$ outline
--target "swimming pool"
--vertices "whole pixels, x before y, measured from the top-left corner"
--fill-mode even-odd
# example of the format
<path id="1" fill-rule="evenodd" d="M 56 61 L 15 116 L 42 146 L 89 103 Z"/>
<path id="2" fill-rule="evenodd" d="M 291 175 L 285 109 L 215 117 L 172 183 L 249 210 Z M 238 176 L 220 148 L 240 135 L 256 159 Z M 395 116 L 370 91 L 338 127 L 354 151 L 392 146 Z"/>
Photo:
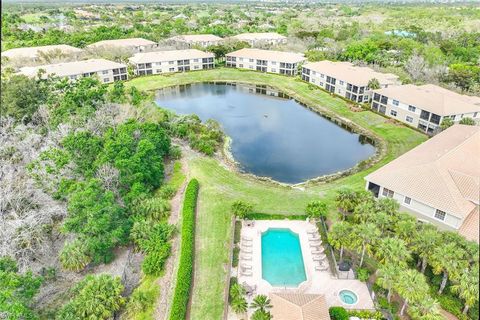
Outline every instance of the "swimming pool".
<path id="1" fill-rule="evenodd" d="M 289 229 L 271 228 L 262 234 L 261 241 L 262 267 L 262 278 L 267 281 L 273 286 L 292 287 L 298 286 L 301 282 L 306 281 L 306 276 L 302 252 L 298 234 Z"/>

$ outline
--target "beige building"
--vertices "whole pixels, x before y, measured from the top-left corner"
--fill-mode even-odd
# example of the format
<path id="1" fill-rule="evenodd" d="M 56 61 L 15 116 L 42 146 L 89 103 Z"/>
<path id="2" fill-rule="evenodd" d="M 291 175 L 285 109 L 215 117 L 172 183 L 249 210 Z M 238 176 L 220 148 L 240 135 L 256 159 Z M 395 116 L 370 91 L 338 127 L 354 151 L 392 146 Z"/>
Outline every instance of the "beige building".
<path id="1" fill-rule="evenodd" d="M 256 70 L 257 71 L 275 73 L 293 76 L 297 74 L 299 65 L 307 59 L 301 54 L 286 52 L 267 50 L 249 48 L 245 48 L 226 54 L 226 66 L 242 69 Z"/>
<path id="2" fill-rule="evenodd" d="M 63 78 L 68 78 L 71 80 L 75 80 L 82 77 L 93 76 L 97 76 L 102 83 L 109 83 L 120 80 L 127 80 L 127 65 L 103 59 L 90 59 L 81 61 L 54 64 L 31 67 L 25 67 L 20 69 L 19 73 L 29 77 L 33 77 L 37 76 L 40 69 L 44 71 L 43 77 L 51 76 L 57 76 Z"/>
<path id="3" fill-rule="evenodd" d="M 14 59 L 27 59 L 31 60 L 36 61 L 43 55 L 53 55 L 79 56 L 84 50 L 67 45 L 49 45 L 47 46 L 31 47 L 10 49 L 0 53 L 2 57 L 6 57 L 11 60 Z"/>
<path id="4" fill-rule="evenodd" d="M 249 43 L 251 46 L 266 45 L 264 44 L 274 45 L 283 44 L 287 42 L 287 38 L 277 33 L 245 33 L 236 35 L 231 37 L 232 39 Z"/>
<path id="5" fill-rule="evenodd" d="M 372 92 L 368 86 L 371 79 L 377 79 L 381 88 L 386 88 L 393 85 L 399 85 L 400 83 L 398 76 L 391 74 L 377 72 L 370 68 L 366 67 L 359 67 L 347 62 L 334 62 L 326 60 L 305 64 L 302 70 L 302 79 L 318 86 L 330 92 L 346 98 L 353 101 L 361 103 L 370 101 Z"/>
<path id="6" fill-rule="evenodd" d="M 205 47 L 217 45 L 221 44 L 224 41 L 223 38 L 210 34 L 199 34 L 195 35 L 180 35 L 169 38 L 167 41 L 172 43 L 184 45 L 188 47 L 196 46 Z"/>
<path id="7" fill-rule="evenodd" d="M 317 294 L 293 293 L 271 293 L 270 297 L 272 308 L 271 313 L 274 320 L 328 320 L 330 319 L 328 307 L 324 296 Z"/>
<path id="8" fill-rule="evenodd" d="M 147 75 L 195 70 L 210 69 L 214 68 L 214 53 L 205 52 L 195 49 L 188 49 L 186 50 L 180 50 L 162 51 L 143 53 L 138 53 L 129 59 L 129 61 L 134 67 L 134 71 L 136 75 Z"/>
<path id="9" fill-rule="evenodd" d="M 479 234 L 480 163 L 480 127 L 461 125 L 457 124 L 442 132 L 374 172 L 366 176 L 366 188 L 372 192 L 377 198 L 389 197 L 398 201 L 402 210 L 412 214 L 423 222 L 432 223 L 444 230 L 456 230 L 468 239 L 478 242 Z"/>
<path id="10" fill-rule="evenodd" d="M 112 48 L 116 48 L 126 50 L 130 50 L 134 52 L 147 52 L 152 50 L 157 47 L 157 43 L 153 41 L 148 40 L 141 38 L 129 38 L 127 39 L 104 40 L 102 41 L 96 42 L 87 46 L 86 48 L 92 50 L 96 49 L 107 50 Z"/>
<path id="11" fill-rule="evenodd" d="M 480 97 L 462 95 L 435 85 L 429 84 L 423 86 L 407 85 L 386 88 L 378 90 L 374 90 L 372 105 L 372 109 L 397 120 L 408 124 L 428 133 L 434 133 L 435 129 L 440 125 L 443 119 L 449 118 L 457 122 L 466 116 L 480 122 Z"/>

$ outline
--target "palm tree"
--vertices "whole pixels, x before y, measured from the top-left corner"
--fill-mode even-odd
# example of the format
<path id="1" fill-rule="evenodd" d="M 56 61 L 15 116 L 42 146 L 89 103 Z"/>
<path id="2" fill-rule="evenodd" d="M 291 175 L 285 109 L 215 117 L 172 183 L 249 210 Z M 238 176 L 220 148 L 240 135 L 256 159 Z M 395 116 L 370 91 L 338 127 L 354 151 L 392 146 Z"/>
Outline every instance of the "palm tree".
<path id="1" fill-rule="evenodd" d="M 230 304 L 232 308 L 233 311 L 238 314 L 242 314 L 246 312 L 248 307 L 247 301 L 246 301 L 245 297 L 241 296 L 242 297 L 237 297 L 231 300 Z"/>
<path id="2" fill-rule="evenodd" d="M 85 243 L 77 239 L 65 244 L 59 258 L 62 265 L 64 269 L 78 272 L 85 268 L 91 261 L 91 258 L 87 255 L 87 251 Z"/>
<path id="3" fill-rule="evenodd" d="M 243 297 L 245 295 L 245 291 L 246 292 L 244 287 L 238 283 L 233 283 L 230 289 L 230 297 L 233 301 L 233 299 L 239 297 Z"/>
<path id="4" fill-rule="evenodd" d="M 412 319 L 425 320 L 441 320 L 445 317 L 440 313 L 440 309 L 438 301 L 428 296 L 411 305 L 408 312 Z"/>
<path id="5" fill-rule="evenodd" d="M 441 283 L 438 293 L 441 294 L 446 286 L 448 279 L 450 275 L 454 277 L 458 275 L 461 271 L 466 269 L 468 265 L 468 261 L 465 257 L 465 252 L 454 243 L 446 243 L 435 248 L 430 258 L 430 263 L 435 274 L 443 273 L 443 277 Z"/>
<path id="6" fill-rule="evenodd" d="M 263 310 L 257 309 L 252 315 L 251 320 L 268 320 L 272 319 L 272 315 L 268 312 Z"/>
<path id="7" fill-rule="evenodd" d="M 372 89 L 373 90 L 380 89 L 380 83 L 378 79 L 374 78 L 373 78 L 369 80 L 368 84 L 368 88 Z"/>
<path id="8" fill-rule="evenodd" d="M 352 212 L 356 205 L 356 194 L 353 190 L 349 189 L 342 189 L 337 192 L 337 195 L 335 199 L 335 202 L 339 210 L 342 214 L 344 219 L 346 214 L 350 212 Z"/>
<path id="9" fill-rule="evenodd" d="M 381 211 L 386 213 L 390 215 L 391 216 L 396 216 L 398 213 L 399 207 L 399 203 L 395 200 L 391 198 L 382 198 L 375 202 L 376 206 L 376 211 Z"/>
<path id="10" fill-rule="evenodd" d="M 378 261 L 384 265 L 393 264 L 397 264 L 403 267 L 407 267 L 407 261 L 411 259 L 411 254 L 407 247 L 405 243 L 402 239 L 394 238 L 387 237 L 380 240 L 376 248 L 377 248 L 375 256 Z"/>
<path id="11" fill-rule="evenodd" d="M 358 223 L 364 223 L 371 222 L 375 219 L 376 213 L 375 205 L 374 203 L 366 202 L 362 202 L 357 205 L 354 209 L 354 220 Z"/>
<path id="12" fill-rule="evenodd" d="M 371 253 L 372 244 L 377 240 L 380 235 L 380 232 L 376 226 L 372 223 L 365 223 L 367 224 L 362 224 L 354 226 L 354 237 L 355 246 L 361 250 L 361 257 L 359 267 L 362 267 L 365 255 L 366 252 Z"/>
<path id="13" fill-rule="evenodd" d="M 471 306 L 473 306 L 479 299 L 479 289 L 478 285 L 479 281 L 479 265 L 475 265 L 472 270 L 461 273 L 454 281 L 454 283 L 451 287 L 451 291 L 458 294 L 460 298 L 465 301 L 464 309 L 463 310 L 463 314 L 466 314 Z"/>
<path id="14" fill-rule="evenodd" d="M 415 235 L 417 230 L 416 227 L 417 227 L 417 223 L 416 218 L 406 213 L 399 213 L 398 217 L 398 221 L 396 223 L 394 227 L 394 231 L 398 237 L 406 242 L 407 244 L 411 242 Z"/>
<path id="15" fill-rule="evenodd" d="M 380 230 L 383 233 L 391 223 L 392 219 L 387 213 L 383 212 L 378 212 L 373 216 L 372 221 Z"/>
<path id="16" fill-rule="evenodd" d="M 396 282 L 399 275 L 402 271 L 399 265 L 393 264 L 389 264 L 383 265 L 378 269 L 378 276 L 376 281 L 381 287 L 387 290 L 387 300 L 389 304 L 391 301 L 391 295 L 393 286 Z"/>
<path id="17" fill-rule="evenodd" d="M 323 219 L 327 217 L 328 211 L 327 205 L 323 202 L 321 201 L 315 200 L 310 202 L 309 202 L 306 207 L 305 211 L 308 217 L 314 219 L 322 218 Z"/>
<path id="18" fill-rule="evenodd" d="M 439 244 L 440 236 L 437 228 L 429 224 L 423 224 L 418 232 L 414 236 L 411 243 L 413 251 L 418 255 L 419 259 L 417 265 L 420 266 L 421 273 L 424 274 L 427 266 L 428 259 L 433 251 Z"/>
<path id="19" fill-rule="evenodd" d="M 253 300 L 252 304 L 251 302 L 251 307 L 257 310 L 266 311 L 273 307 L 272 306 L 270 303 L 270 299 L 265 295 L 257 295 Z"/>
<path id="20" fill-rule="evenodd" d="M 425 279 L 424 275 L 413 269 L 406 269 L 404 272 L 400 273 L 398 278 L 394 285 L 394 289 L 404 300 L 400 313 L 400 316 L 404 314 L 405 309 L 409 302 L 415 303 L 429 295 L 428 294 L 429 289 Z"/>
<path id="21" fill-rule="evenodd" d="M 335 248 L 340 250 L 340 260 L 344 259 L 343 258 L 344 248 L 351 246 L 352 242 L 352 238 L 351 236 L 353 227 L 349 222 L 341 221 L 335 224 L 334 224 L 332 228 L 328 234 L 328 239 L 330 244 Z"/>

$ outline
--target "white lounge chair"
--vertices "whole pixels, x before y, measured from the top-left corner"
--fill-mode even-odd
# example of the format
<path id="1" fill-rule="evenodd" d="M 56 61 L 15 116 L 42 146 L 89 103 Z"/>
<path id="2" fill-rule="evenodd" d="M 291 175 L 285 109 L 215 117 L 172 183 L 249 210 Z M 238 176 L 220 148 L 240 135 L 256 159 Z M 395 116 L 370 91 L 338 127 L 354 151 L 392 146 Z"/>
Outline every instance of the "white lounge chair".
<path id="1" fill-rule="evenodd" d="M 318 253 L 314 255 L 313 258 L 314 261 L 321 261 L 326 259 L 326 255 L 323 253 Z"/>
<path id="2" fill-rule="evenodd" d="M 312 230 L 307 230 L 307 233 L 313 235 L 318 233 L 318 230 L 314 229 L 310 229 Z"/>
<path id="3" fill-rule="evenodd" d="M 251 265 L 243 264 L 245 263 L 241 264 L 241 267 L 244 269 L 252 269 L 252 266 Z"/>
<path id="4" fill-rule="evenodd" d="M 247 247 L 251 247 L 252 245 L 252 243 L 251 242 L 243 241 L 242 242 L 242 246 Z"/>
<path id="5" fill-rule="evenodd" d="M 321 242 L 317 243 L 318 242 L 310 242 L 309 246 L 312 248 L 320 247 L 321 246 Z"/>
<path id="6" fill-rule="evenodd" d="M 251 261 L 252 260 L 252 256 L 248 254 L 244 254 L 240 256 L 240 259 L 243 260 Z"/>
<path id="7" fill-rule="evenodd" d="M 250 271 L 241 271 L 241 275 L 244 276 L 251 276 L 254 274 Z"/>
<path id="8" fill-rule="evenodd" d="M 252 253 L 252 249 L 247 247 L 242 247 L 241 250 L 245 253 Z"/>
<path id="9" fill-rule="evenodd" d="M 322 239 L 317 235 L 312 235 L 314 236 L 309 236 L 308 240 L 311 241 L 318 241 Z"/>
<path id="10" fill-rule="evenodd" d="M 314 255 L 318 255 L 323 253 L 323 251 L 318 250 L 315 250 L 311 251 L 311 254 Z"/>
<path id="11" fill-rule="evenodd" d="M 320 266 L 315 266 L 315 270 L 318 271 L 324 271 L 328 270 L 328 266 L 327 265 L 324 265 Z"/>
<path id="12" fill-rule="evenodd" d="M 252 238 L 247 236 L 242 236 L 242 240 L 245 241 L 252 241 Z"/>

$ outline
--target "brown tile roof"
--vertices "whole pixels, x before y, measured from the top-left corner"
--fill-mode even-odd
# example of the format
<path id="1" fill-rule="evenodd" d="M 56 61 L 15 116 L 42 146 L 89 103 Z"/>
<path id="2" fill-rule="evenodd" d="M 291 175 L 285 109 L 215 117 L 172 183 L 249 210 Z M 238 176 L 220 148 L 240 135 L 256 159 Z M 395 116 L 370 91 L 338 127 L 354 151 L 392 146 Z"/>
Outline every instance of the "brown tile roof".
<path id="1" fill-rule="evenodd" d="M 34 47 L 17 48 L 13 49 L 7 50 L 1 53 L 1 55 L 10 58 L 10 59 L 15 58 L 19 58 L 23 57 L 28 58 L 36 58 L 41 53 L 48 53 L 54 51 L 60 51 L 66 54 L 79 53 L 84 50 L 67 45 L 61 45 L 53 45 Z"/>
<path id="2" fill-rule="evenodd" d="M 107 46 L 116 47 L 126 47 L 126 48 L 130 47 L 145 46 L 153 45 L 156 43 L 155 42 L 141 38 L 129 38 L 127 39 L 123 39 L 105 40 L 96 42 L 91 44 L 87 46 L 87 48 L 104 47 L 109 47 Z"/>
<path id="3" fill-rule="evenodd" d="M 264 60 L 281 62 L 290 63 L 297 63 L 307 60 L 303 55 L 298 53 L 278 51 L 272 50 L 266 50 L 250 48 L 244 48 L 242 49 L 228 53 L 227 56 L 234 56 L 236 57 L 258 59 Z"/>
<path id="4" fill-rule="evenodd" d="M 468 216 L 464 221 L 461 226 L 458 232 L 462 235 L 468 240 L 473 241 L 479 243 L 480 239 L 479 230 L 480 226 L 479 211 L 479 207 L 477 206 Z"/>
<path id="5" fill-rule="evenodd" d="M 232 38 L 239 40 L 254 41 L 260 41 L 265 40 L 263 41 L 282 39 L 286 39 L 286 37 L 277 33 L 269 32 L 271 33 L 245 33 L 236 35 L 231 37 Z"/>
<path id="6" fill-rule="evenodd" d="M 23 74 L 30 77 L 35 77 L 40 69 L 45 70 L 47 75 L 52 75 L 54 74 L 59 77 L 64 77 L 72 75 L 76 75 L 85 73 L 96 72 L 118 68 L 125 68 L 127 65 L 103 59 L 91 59 L 79 61 L 60 63 L 56 64 L 44 65 L 32 67 L 24 67 L 20 69 L 19 74 Z"/>
<path id="7" fill-rule="evenodd" d="M 181 35 L 175 36 L 170 38 L 170 40 L 182 41 L 189 42 L 198 42 L 217 41 L 221 41 L 224 39 L 222 38 L 212 34 L 195 34 L 193 35 Z"/>
<path id="8" fill-rule="evenodd" d="M 375 92 L 406 104 L 412 105 L 422 109 L 442 116 L 476 112 L 480 112 L 480 97 L 478 97 L 463 95 L 457 93 L 432 84 L 417 86 L 409 84 L 409 85 L 396 86 L 383 89 L 373 90 Z"/>
<path id="9" fill-rule="evenodd" d="M 212 53 L 199 50 L 195 49 L 187 49 L 183 50 L 157 51 L 152 52 L 140 53 L 136 53 L 133 57 L 129 58 L 129 62 L 137 64 L 138 63 L 146 63 L 166 61 L 170 61 L 186 59 L 209 58 L 213 58 L 215 55 Z"/>
<path id="10" fill-rule="evenodd" d="M 393 74 L 377 72 L 370 68 L 355 66 L 351 63 L 347 62 L 335 62 L 327 60 L 326 60 L 305 64 L 304 67 L 320 73 L 334 77 L 338 80 L 342 80 L 358 86 L 367 86 L 369 81 L 374 78 L 378 80 L 381 85 L 388 85 L 401 84 L 397 76 Z"/>
<path id="11" fill-rule="evenodd" d="M 442 210 L 461 219 L 466 218 L 479 203 L 480 187 L 480 126 L 454 125 L 374 172 L 368 175 L 365 179 L 372 182 L 422 202 L 434 208 Z"/>
<path id="12" fill-rule="evenodd" d="M 330 320 L 327 304 L 323 295 L 311 294 L 274 293 L 273 292 L 270 296 L 272 306 L 271 313 L 274 320 Z"/>

